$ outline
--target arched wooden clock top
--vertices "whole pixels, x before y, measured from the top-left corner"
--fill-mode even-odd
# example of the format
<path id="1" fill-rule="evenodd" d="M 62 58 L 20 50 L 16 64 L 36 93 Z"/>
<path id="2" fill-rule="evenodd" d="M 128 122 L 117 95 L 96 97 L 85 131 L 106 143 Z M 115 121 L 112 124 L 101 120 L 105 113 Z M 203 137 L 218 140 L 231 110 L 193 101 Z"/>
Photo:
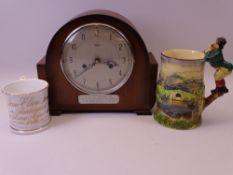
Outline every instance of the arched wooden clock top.
<path id="1" fill-rule="evenodd" d="M 37 64 L 39 78 L 46 79 L 49 83 L 49 92 L 50 110 L 51 114 L 57 114 L 65 112 L 122 112 L 151 113 L 150 110 L 155 101 L 155 90 L 157 70 L 157 64 L 152 54 L 149 54 L 141 37 L 137 31 L 125 20 L 118 18 L 114 15 L 106 15 L 106 13 L 96 13 L 82 15 L 74 19 L 67 23 L 58 30 L 50 41 L 45 58 L 45 64 Z"/>

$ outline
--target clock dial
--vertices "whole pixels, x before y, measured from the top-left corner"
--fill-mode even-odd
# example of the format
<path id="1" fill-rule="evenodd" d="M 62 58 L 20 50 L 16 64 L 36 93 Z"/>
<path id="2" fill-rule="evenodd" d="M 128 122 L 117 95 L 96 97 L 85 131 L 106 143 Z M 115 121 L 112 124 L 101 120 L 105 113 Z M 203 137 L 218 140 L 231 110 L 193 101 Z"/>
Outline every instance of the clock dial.
<path id="1" fill-rule="evenodd" d="M 132 72 L 134 63 L 134 57 L 132 53 L 131 47 L 128 41 L 124 35 L 118 30 L 106 24 L 100 23 L 90 23 L 82 26 L 73 31 L 67 38 L 63 46 L 63 50 L 62 55 L 60 62 L 62 70 L 65 76 L 70 83 L 75 87 L 83 92 L 90 94 L 108 94 L 114 92 L 125 84 L 129 78 Z"/>

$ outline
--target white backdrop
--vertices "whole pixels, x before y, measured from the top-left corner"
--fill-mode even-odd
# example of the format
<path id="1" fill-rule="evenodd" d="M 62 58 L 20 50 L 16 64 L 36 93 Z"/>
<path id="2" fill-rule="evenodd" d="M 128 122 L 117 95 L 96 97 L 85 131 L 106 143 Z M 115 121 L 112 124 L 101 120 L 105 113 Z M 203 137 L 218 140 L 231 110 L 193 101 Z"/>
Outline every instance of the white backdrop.
<path id="1" fill-rule="evenodd" d="M 65 23 L 82 12 L 93 9 L 102 9 L 111 10 L 119 13 L 127 18 L 134 24 L 146 43 L 149 51 L 152 51 L 158 60 L 161 51 L 170 48 L 188 48 L 192 49 L 203 50 L 218 36 L 226 36 L 228 43 L 223 51 L 226 58 L 233 60 L 233 25 L 232 21 L 233 17 L 233 1 L 229 0 L 217 1 L 219 0 L 84 0 L 32 0 L 0 0 L 0 48 L 1 52 L 0 57 L 0 69 L 6 69 L 13 72 L 16 67 L 24 74 L 33 71 L 35 74 L 35 64 L 45 54 L 49 42 L 55 32 Z"/>
<path id="2" fill-rule="evenodd" d="M 137 175 L 148 174 L 169 175 L 173 174 L 186 175 L 200 175 L 204 174 L 221 175 L 233 175 L 233 142 L 232 138 L 233 128 L 232 108 L 233 90 L 232 74 L 227 80 L 230 93 L 222 97 L 207 108 L 203 113 L 203 122 L 201 126 L 193 130 L 183 131 L 174 130 L 163 127 L 156 123 L 152 116 L 139 116 L 132 114 L 107 113 L 79 114 L 67 114 L 53 118 L 51 126 L 48 130 L 34 135 L 20 136 L 8 132 L 8 115 L 6 105 L 0 92 L 0 175 L 40 175 L 44 174 L 69 175 Z M 153 52 L 159 62 L 161 50 L 172 48 L 185 48 L 203 50 L 218 36 L 225 36 L 229 42 L 224 49 L 224 56 L 233 62 L 233 0 L 227 0 L 89 0 L 0 0 L 0 87 L 10 81 L 17 79 L 22 75 L 29 77 L 36 77 L 36 64 L 45 53 L 50 40 L 56 31 L 65 23 L 82 12 L 93 9 L 103 9 L 115 11 L 129 19 L 137 29 L 146 43 L 148 50 Z M 213 77 L 214 69 L 207 65 L 206 94 L 210 94 L 210 89 L 215 87 Z"/>

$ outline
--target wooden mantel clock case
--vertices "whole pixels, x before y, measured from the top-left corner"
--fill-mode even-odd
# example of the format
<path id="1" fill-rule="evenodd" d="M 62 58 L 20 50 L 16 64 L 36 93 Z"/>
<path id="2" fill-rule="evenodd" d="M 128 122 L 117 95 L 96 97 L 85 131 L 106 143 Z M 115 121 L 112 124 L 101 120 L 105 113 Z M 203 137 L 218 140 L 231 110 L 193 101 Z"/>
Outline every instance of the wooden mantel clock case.
<path id="1" fill-rule="evenodd" d="M 155 59 L 152 54 L 148 52 L 142 39 L 138 33 L 126 19 L 118 14 L 112 12 L 98 11 L 84 14 L 72 20 L 59 29 L 50 41 L 47 52 L 45 57 L 39 61 L 37 65 L 38 77 L 49 82 L 49 106 L 51 115 L 58 115 L 62 113 L 79 112 L 134 112 L 138 114 L 151 114 L 151 109 L 155 102 L 155 94 L 157 71 L 157 64 Z"/>

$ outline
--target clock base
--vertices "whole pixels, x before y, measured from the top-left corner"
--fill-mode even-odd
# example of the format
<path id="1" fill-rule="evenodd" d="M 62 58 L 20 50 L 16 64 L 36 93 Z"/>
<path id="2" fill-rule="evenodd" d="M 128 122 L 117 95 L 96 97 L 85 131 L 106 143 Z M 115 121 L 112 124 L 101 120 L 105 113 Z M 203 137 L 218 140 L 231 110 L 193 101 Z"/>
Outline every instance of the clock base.
<path id="1" fill-rule="evenodd" d="M 152 114 L 151 110 L 147 111 L 130 111 L 130 113 L 136 113 L 138 115 L 152 115 Z M 50 113 L 50 115 L 54 116 L 58 116 L 62 114 L 63 113 L 65 112 L 60 111 L 56 111 L 52 110 Z M 117 113 L 115 112 L 120 113 L 118 112 L 122 113 L 127 111 L 112 111 L 110 112 L 114 112 Z M 95 111 L 97 112 L 101 112 L 101 111 Z M 103 111 L 102 112 L 106 112 L 107 111 Z M 80 111 L 79 113 L 81 113 Z M 127 113 L 129 113 L 128 111 Z"/>
<path id="2" fill-rule="evenodd" d="M 150 111 L 137 111 L 136 114 L 139 115 L 152 115 L 152 112 Z"/>

